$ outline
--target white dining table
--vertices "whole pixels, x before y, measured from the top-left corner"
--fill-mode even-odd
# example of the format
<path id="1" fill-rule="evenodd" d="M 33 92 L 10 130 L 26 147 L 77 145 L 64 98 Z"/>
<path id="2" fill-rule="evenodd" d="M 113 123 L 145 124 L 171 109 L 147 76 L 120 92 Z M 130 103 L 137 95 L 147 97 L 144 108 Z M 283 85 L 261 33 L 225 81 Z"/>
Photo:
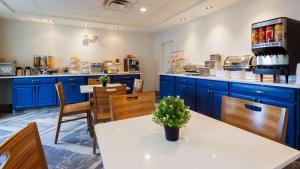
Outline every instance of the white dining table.
<path id="1" fill-rule="evenodd" d="M 300 157 L 299 151 L 284 145 L 251 133 L 192 111 L 191 112 L 192 117 L 186 128 L 180 129 L 180 137 L 178 141 L 174 142 L 170 142 L 165 139 L 163 127 L 159 126 L 152 121 L 152 115 L 145 116 L 124 120 L 99 124 L 95 125 L 95 130 L 105 169 L 199 169 L 259 169 L 278 169 L 286 166 Z"/>
<path id="2" fill-rule="evenodd" d="M 81 85 L 80 88 L 80 92 L 83 94 L 88 94 L 93 93 L 93 88 L 96 87 L 103 87 L 101 83 L 100 85 Z M 107 87 L 117 87 L 123 85 L 119 83 L 113 83 L 111 84 L 107 84 Z M 125 89 L 130 90 L 130 88 L 128 87 Z"/>

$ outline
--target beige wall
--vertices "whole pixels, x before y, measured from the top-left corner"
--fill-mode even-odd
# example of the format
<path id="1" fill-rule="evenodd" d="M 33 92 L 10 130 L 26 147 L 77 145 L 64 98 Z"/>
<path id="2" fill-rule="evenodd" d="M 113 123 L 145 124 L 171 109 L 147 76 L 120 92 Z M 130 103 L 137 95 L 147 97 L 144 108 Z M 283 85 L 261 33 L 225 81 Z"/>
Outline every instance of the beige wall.
<path id="1" fill-rule="evenodd" d="M 161 61 L 162 57 L 161 47 L 162 43 L 174 40 L 175 44 L 175 50 L 184 50 L 186 61 L 188 63 L 198 64 L 203 65 L 205 60 L 209 60 L 209 54 L 218 53 L 222 55 L 224 60 L 225 56 L 236 55 L 241 55 L 252 54 L 251 49 L 251 24 L 256 22 L 283 16 L 289 17 L 300 20 L 300 0 L 244 0 L 244 1 L 215 13 L 211 15 L 200 18 L 185 25 L 156 34 L 154 38 L 154 55 L 158 66 Z M 158 76 L 156 76 L 155 84 L 156 84 L 155 88 L 158 89 Z M 156 67 L 157 73 L 160 72 L 159 66 Z"/>
<path id="2" fill-rule="evenodd" d="M 239 55 L 252 54 L 251 49 L 251 24 L 260 21 L 282 16 L 285 16 L 300 20 L 300 0 L 244 0 L 244 1 L 207 16 L 202 17 L 184 25 L 151 35 L 143 33 L 110 31 L 102 30 L 95 30 L 65 26 L 29 23 L 14 21 L 0 21 L 0 56 L 2 55 L 17 59 L 21 65 L 32 65 L 33 56 L 37 54 L 44 55 L 50 55 L 55 56 L 56 66 L 67 66 L 70 55 L 80 55 L 83 61 L 97 62 L 118 57 L 122 58 L 128 53 L 132 53 L 140 57 L 142 62 L 142 72 L 144 76 L 146 90 L 158 90 L 158 75 L 163 58 L 162 49 L 162 43 L 174 40 L 175 46 L 175 50 L 184 50 L 185 57 L 187 63 L 203 64 L 205 60 L 209 59 L 209 55 L 215 53 L 220 53 L 224 57 L 232 55 Z M 99 36 L 98 42 L 87 46 L 82 45 L 83 37 L 86 33 Z"/>
<path id="3" fill-rule="evenodd" d="M 16 21 L 0 20 L 0 38 L 0 56 L 17 60 L 19 65 L 24 66 L 33 66 L 33 55 L 47 55 L 54 56 L 55 67 L 63 67 L 68 65 L 70 56 L 80 56 L 82 61 L 95 62 L 101 62 L 105 60 L 120 58 L 124 58 L 129 53 L 138 56 L 141 60 L 142 73 L 145 80 L 145 90 L 149 91 L 154 90 L 154 72 L 153 67 L 154 63 L 153 54 L 153 37 L 151 34 L 130 32 L 111 31 L 103 30 L 97 30 L 66 26 L 34 23 Z M 91 43 L 87 46 L 83 45 L 84 35 L 91 35 L 98 36 L 98 39 L 96 43 Z"/>

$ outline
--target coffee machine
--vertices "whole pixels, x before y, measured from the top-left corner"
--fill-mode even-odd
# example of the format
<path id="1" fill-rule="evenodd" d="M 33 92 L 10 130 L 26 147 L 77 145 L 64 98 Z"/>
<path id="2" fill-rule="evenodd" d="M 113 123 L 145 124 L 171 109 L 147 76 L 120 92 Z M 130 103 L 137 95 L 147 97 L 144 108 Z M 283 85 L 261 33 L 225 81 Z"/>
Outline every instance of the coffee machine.
<path id="1" fill-rule="evenodd" d="M 51 56 L 40 56 L 36 55 L 35 57 L 34 55 L 34 70 L 38 71 L 41 74 L 47 74 L 52 72 L 53 66 L 53 57 Z"/>
<path id="2" fill-rule="evenodd" d="M 263 82 L 263 75 L 273 75 L 275 82 L 277 75 L 285 75 L 286 83 L 288 83 L 288 79 L 289 75 L 293 75 L 296 73 L 296 69 L 297 63 L 300 63 L 300 49 L 298 43 L 300 39 L 300 22 L 286 17 L 278 18 L 262 22 L 256 23 L 252 25 L 252 51 L 257 57 L 257 65 L 254 71 L 255 74 L 259 74 Z"/>
<path id="3" fill-rule="evenodd" d="M 138 58 L 125 58 L 124 61 L 124 71 L 127 72 L 132 72 L 130 73 L 136 72 L 140 72 L 140 62 Z"/>

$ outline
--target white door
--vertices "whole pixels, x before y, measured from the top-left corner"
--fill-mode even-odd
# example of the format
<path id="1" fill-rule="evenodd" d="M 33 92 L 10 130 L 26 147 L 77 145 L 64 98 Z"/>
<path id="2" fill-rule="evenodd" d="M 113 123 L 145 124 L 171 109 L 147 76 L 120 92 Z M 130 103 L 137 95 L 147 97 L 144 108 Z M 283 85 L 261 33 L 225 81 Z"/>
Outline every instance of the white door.
<path id="1" fill-rule="evenodd" d="M 170 67 L 169 60 L 171 55 L 172 54 L 170 53 L 174 51 L 174 41 L 167 41 L 169 42 L 162 43 L 162 52 L 163 56 L 160 61 L 160 71 L 161 73 L 165 73 L 169 71 Z"/>

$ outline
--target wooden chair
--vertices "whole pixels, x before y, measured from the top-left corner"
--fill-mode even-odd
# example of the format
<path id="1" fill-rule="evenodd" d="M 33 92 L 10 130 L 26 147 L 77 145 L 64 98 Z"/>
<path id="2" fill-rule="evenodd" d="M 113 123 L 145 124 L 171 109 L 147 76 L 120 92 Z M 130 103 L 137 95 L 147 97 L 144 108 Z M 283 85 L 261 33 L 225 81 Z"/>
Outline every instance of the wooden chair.
<path id="1" fill-rule="evenodd" d="M 89 129 L 91 136 L 91 125 L 90 121 L 91 117 L 91 109 L 90 102 L 85 102 L 73 104 L 69 104 L 67 105 L 65 104 L 65 100 L 66 100 L 63 88 L 63 84 L 60 82 L 56 84 L 56 87 L 57 91 L 60 101 L 60 112 L 57 127 L 56 135 L 55 140 L 55 144 L 57 144 L 59 133 L 61 126 L 62 123 L 64 123 L 82 119 L 87 118 L 88 129 Z M 64 120 L 63 122 L 63 117 L 76 115 L 80 115 L 81 114 L 86 114 L 86 116 L 77 117 L 72 119 Z"/>
<path id="2" fill-rule="evenodd" d="M 287 125 L 288 113 L 286 108 L 277 107 L 245 100 L 228 97 L 224 96 L 222 100 L 222 113 L 221 117 L 223 122 L 230 124 L 253 133 L 267 138 L 283 144 L 285 143 L 286 129 Z"/>
<path id="3" fill-rule="evenodd" d="M 0 146 L 0 156 L 5 154 L 7 158 L 0 168 L 7 169 L 30 169 L 34 168 L 47 169 L 47 164 L 43 149 L 38 131 L 38 130 L 37 126 L 35 122 L 33 122 L 10 138 Z"/>
<path id="4" fill-rule="evenodd" d="M 110 95 L 122 95 L 126 93 L 126 85 L 121 85 L 123 86 L 111 87 L 94 87 L 93 90 L 93 94 L 94 98 L 90 100 L 92 107 L 92 124 L 94 130 L 94 125 L 101 122 L 106 122 L 111 121 L 110 107 L 109 98 Z M 95 155 L 96 151 L 96 137 L 94 132 L 93 134 L 93 152 Z"/>
<path id="5" fill-rule="evenodd" d="M 153 92 L 150 92 L 146 93 L 137 93 L 129 95 L 114 95 L 110 96 L 111 111 L 112 121 L 120 120 L 130 118 L 147 115 L 151 114 L 155 109 L 155 93 Z"/>
<path id="6" fill-rule="evenodd" d="M 143 80 L 139 79 L 136 79 L 134 80 L 133 93 L 142 93 L 143 91 Z"/>
<path id="7" fill-rule="evenodd" d="M 88 85 L 97 85 L 101 84 L 101 81 L 98 79 L 89 78 L 88 81 Z"/>

